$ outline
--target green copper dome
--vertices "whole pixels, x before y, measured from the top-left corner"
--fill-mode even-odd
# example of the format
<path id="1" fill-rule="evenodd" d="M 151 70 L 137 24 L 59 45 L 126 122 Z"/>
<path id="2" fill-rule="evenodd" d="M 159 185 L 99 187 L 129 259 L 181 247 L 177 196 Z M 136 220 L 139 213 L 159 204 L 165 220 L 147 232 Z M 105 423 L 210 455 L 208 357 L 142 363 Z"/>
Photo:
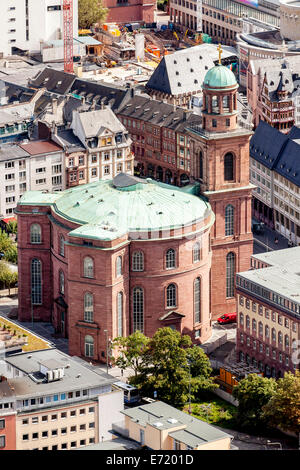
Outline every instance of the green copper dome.
<path id="1" fill-rule="evenodd" d="M 25 193 L 20 200 L 20 205 L 51 205 L 53 212 L 67 220 L 78 224 L 79 226 L 71 231 L 70 236 L 108 240 L 112 240 L 129 232 L 129 237 L 137 238 L 134 234 L 138 232 L 154 232 L 176 228 L 187 227 L 210 216 L 209 224 L 214 223 L 214 216 L 210 204 L 199 197 L 185 192 L 179 188 L 149 179 L 142 179 L 125 174 L 120 174 L 112 180 L 100 180 L 96 182 L 78 186 L 55 194 L 33 191 Z M 155 233 L 150 237 L 155 239 Z"/>
<path id="2" fill-rule="evenodd" d="M 231 70 L 223 65 L 218 64 L 208 71 L 204 79 L 204 83 L 203 84 L 205 88 L 209 87 L 210 88 L 237 87 L 237 82 L 235 76 Z"/>

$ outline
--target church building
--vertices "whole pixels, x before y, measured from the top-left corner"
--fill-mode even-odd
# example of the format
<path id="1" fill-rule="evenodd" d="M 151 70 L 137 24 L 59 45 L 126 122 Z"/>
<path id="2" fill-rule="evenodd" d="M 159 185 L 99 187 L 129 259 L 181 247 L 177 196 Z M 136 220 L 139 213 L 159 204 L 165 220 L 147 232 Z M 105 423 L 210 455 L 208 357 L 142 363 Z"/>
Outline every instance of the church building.
<path id="1" fill-rule="evenodd" d="M 188 125 L 187 130 L 190 140 L 192 171 L 200 186 L 200 194 L 192 195 L 190 187 L 180 188 L 148 178 L 144 179 L 120 173 L 111 180 L 101 180 L 85 185 L 74 187 L 59 193 L 47 193 L 32 191 L 24 194 L 17 207 L 19 230 L 18 246 L 19 252 L 19 321 L 51 321 L 57 333 L 69 338 L 69 353 L 98 361 L 105 361 L 107 356 L 107 340 L 139 330 L 151 337 L 159 327 L 168 326 L 190 336 L 195 344 L 201 344 L 211 337 L 212 320 L 221 314 L 235 312 L 235 273 L 249 270 L 253 241 L 251 227 L 251 193 L 254 186 L 249 183 L 249 140 L 253 131 L 240 125 L 237 107 L 237 84 L 234 74 L 220 62 L 206 73 L 203 84 L 203 103 L 202 124 Z"/>

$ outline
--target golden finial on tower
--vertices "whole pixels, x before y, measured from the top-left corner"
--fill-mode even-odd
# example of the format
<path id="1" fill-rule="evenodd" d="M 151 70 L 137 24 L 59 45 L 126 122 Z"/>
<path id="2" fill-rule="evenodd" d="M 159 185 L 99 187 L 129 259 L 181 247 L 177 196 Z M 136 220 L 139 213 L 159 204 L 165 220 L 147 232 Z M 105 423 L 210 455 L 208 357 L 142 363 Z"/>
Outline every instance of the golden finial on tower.
<path id="1" fill-rule="evenodd" d="M 218 50 L 219 54 L 219 63 L 221 66 L 221 60 L 222 52 L 223 52 L 221 44 L 219 43 L 217 50 Z"/>

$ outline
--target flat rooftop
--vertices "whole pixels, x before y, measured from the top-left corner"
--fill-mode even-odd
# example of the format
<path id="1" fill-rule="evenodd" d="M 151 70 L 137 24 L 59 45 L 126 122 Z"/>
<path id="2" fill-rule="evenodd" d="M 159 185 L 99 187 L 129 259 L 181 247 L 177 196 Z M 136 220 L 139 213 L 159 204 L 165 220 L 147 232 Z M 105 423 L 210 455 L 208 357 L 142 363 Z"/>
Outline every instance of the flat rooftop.
<path id="1" fill-rule="evenodd" d="M 34 396 L 43 396 L 47 394 L 57 393 L 69 391 L 74 391 L 83 388 L 103 387 L 115 383 L 115 377 L 107 374 L 99 368 L 89 366 L 89 364 L 75 357 L 71 357 L 54 348 L 47 350 L 16 354 L 6 358 L 5 362 L 21 371 L 27 375 L 13 379 L 9 379 L 9 383 L 13 388 L 16 396 L 24 398 Z M 64 377 L 59 380 L 51 382 L 40 382 L 38 383 L 29 376 L 36 374 L 40 371 L 40 363 L 45 364 L 55 364 L 57 367 L 64 368 Z"/>
<path id="2" fill-rule="evenodd" d="M 287 270 L 292 273 L 296 273 L 300 272 L 300 247 L 293 247 L 289 248 L 262 253 L 256 255 L 252 255 L 252 258 L 265 263 L 271 266 L 275 266 L 283 268 Z M 300 276 L 299 281 L 300 283 Z"/>
<path id="3" fill-rule="evenodd" d="M 295 247 L 282 250 L 277 250 L 252 256 L 252 258 L 270 265 L 267 267 L 238 273 L 238 275 L 243 277 L 245 279 L 272 291 L 288 299 L 292 302 L 300 303 L 300 247 Z"/>
<path id="4" fill-rule="evenodd" d="M 125 410 L 120 413 L 130 417 L 134 421 L 143 426 L 149 425 L 160 430 L 167 430 L 172 431 L 168 434 L 175 439 L 192 447 L 196 447 L 199 445 L 230 437 L 230 435 L 216 428 L 173 407 L 161 401 L 157 401 L 150 404 L 140 406 Z M 178 429 L 181 425 L 183 429 Z"/>

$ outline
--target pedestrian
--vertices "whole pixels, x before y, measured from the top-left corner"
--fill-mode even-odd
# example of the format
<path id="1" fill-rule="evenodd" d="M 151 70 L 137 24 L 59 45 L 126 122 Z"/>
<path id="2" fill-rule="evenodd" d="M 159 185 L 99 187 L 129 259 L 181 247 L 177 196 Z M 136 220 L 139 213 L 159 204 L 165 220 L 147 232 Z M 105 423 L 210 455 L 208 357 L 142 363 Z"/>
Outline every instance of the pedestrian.
<path id="1" fill-rule="evenodd" d="M 274 242 L 277 246 L 278 242 L 278 238 L 276 236 Z"/>
<path id="2" fill-rule="evenodd" d="M 124 374 L 124 370 L 122 369 L 121 369 L 121 374 L 122 378 Z"/>

